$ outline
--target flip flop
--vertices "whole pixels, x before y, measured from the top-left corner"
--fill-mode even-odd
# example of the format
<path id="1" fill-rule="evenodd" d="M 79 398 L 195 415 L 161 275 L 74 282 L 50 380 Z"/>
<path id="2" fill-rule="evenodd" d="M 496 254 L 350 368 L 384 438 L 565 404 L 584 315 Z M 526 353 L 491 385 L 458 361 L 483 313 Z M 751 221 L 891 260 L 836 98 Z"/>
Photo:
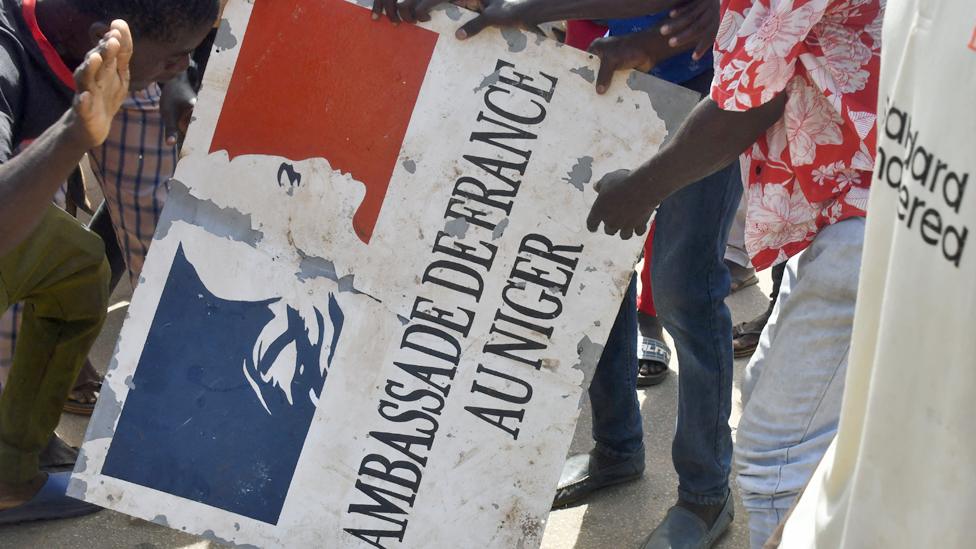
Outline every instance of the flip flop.
<path id="1" fill-rule="evenodd" d="M 641 344 L 638 358 L 639 362 L 639 368 L 637 382 L 637 387 L 646 387 L 658 385 L 666 379 L 670 371 L 668 367 L 671 356 L 671 351 L 663 341 L 647 337 L 641 337 Z"/>
<path id="2" fill-rule="evenodd" d="M 730 293 L 735 293 L 747 287 L 758 284 L 758 278 L 754 269 L 750 267 L 744 267 L 733 262 L 726 260 L 725 262 L 730 272 L 731 278 Z"/>
<path id="3" fill-rule="evenodd" d="M 39 492 L 29 501 L 19 506 L 0 512 L 0 525 L 10 525 L 33 521 L 79 517 L 100 511 L 101 507 L 68 497 L 66 493 L 71 472 L 50 473 L 45 483 Z"/>

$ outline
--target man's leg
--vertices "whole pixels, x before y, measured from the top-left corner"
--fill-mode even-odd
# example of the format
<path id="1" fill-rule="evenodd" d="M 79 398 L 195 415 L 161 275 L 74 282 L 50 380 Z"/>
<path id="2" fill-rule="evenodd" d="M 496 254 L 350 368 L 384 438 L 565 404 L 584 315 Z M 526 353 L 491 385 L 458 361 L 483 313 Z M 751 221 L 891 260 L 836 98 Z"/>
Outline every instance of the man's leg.
<path id="1" fill-rule="evenodd" d="M 13 361 L 13 350 L 20 327 L 20 304 L 12 304 L 0 303 L 5 308 L 5 312 L 0 315 L 0 394 L 6 384 Z"/>
<path id="2" fill-rule="evenodd" d="M 25 303 L 22 325 L 8 382 L 0 398 L 0 482 L 8 484 L 26 483 L 38 476 L 38 457 L 58 423 L 62 407 L 91 346 L 97 337 L 106 316 L 109 271 L 100 239 L 87 231 L 65 212 L 51 205 L 37 230 L 15 250 L 0 259 L 0 283 L 4 304 L 21 301 Z"/>
<path id="3" fill-rule="evenodd" d="M 678 502 L 645 542 L 644 549 L 662 549 L 674 547 L 710 547 L 727 528 L 733 513 L 728 484 L 732 453 L 731 431 L 728 423 L 731 410 L 732 377 L 731 314 L 724 301 L 730 290 L 730 275 L 723 258 L 730 224 L 743 191 L 738 166 L 733 165 L 686 188 L 665 200 L 658 210 L 652 278 L 658 314 L 675 343 L 679 368 L 679 386 L 677 424 L 672 449 L 672 461 L 679 478 Z"/>
<path id="4" fill-rule="evenodd" d="M 589 387 L 589 395 L 592 407 L 593 437 L 597 446 L 588 454 L 571 456 L 564 466 L 553 506 L 560 507 L 576 502 L 598 489 L 639 478 L 644 472 L 644 452 L 642 422 L 636 391 L 637 365 L 636 277 L 630 284 Z"/>
<path id="5" fill-rule="evenodd" d="M 731 432 L 728 422 L 731 411 L 732 375 L 731 314 L 724 301 L 730 290 L 730 275 L 723 260 L 728 233 L 742 190 L 738 166 L 733 165 L 667 198 L 658 211 L 654 263 L 652 272 L 656 304 L 660 317 L 675 343 L 679 367 L 679 391 L 677 425 L 672 450 L 673 463 L 679 477 L 679 497 L 684 503 L 708 506 L 721 506 L 727 498 L 732 452 Z"/>
<path id="6" fill-rule="evenodd" d="M 14 351 L 21 327 L 23 303 L 11 303 L 0 316 L 0 394 L 6 384 L 6 380 L 13 363 Z M 97 398 L 97 384 L 101 379 L 90 363 L 86 362 L 69 397 L 66 409 L 89 416 Z M 51 441 L 51 447 L 42 454 L 42 467 L 53 464 L 59 468 L 68 463 L 65 459 L 76 453 L 54 434 Z M 53 203 L 62 209 L 66 207 L 66 190 L 63 186 L 54 197 Z"/>
<path id="7" fill-rule="evenodd" d="M 22 307 L 20 303 L 8 302 L 4 306 L 0 315 L 0 392 L 2 390 L 13 364 L 14 352 L 18 335 L 21 328 Z M 66 190 L 64 184 L 55 195 L 52 202 L 63 209 L 66 207 Z"/>
<path id="8" fill-rule="evenodd" d="M 644 549 L 668 549 L 674 547 L 710 547 L 724 532 L 733 518 L 733 507 L 728 486 L 732 449 L 731 431 L 728 422 L 731 410 L 732 376 L 731 315 L 724 301 L 730 290 L 730 274 L 723 259 L 729 228 L 742 191 L 738 167 L 733 165 L 682 190 L 664 201 L 658 211 L 652 274 L 655 301 L 660 318 L 675 342 L 679 366 L 679 386 L 677 424 L 672 449 L 672 461 L 679 478 L 679 500 L 645 542 Z"/>
<path id="9" fill-rule="evenodd" d="M 639 453 L 643 457 L 644 446 L 643 441 L 642 420 L 636 392 L 637 360 L 637 329 L 636 278 L 631 281 L 588 390 L 593 410 L 593 436 L 598 451 L 620 458 L 629 458 Z"/>
<path id="10" fill-rule="evenodd" d="M 807 250 L 789 261 L 776 306 L 760 340 L 760 345 L 748 367 L 742 388 L 744 411 L 738 428 L 735 454 L 739 485 L 742 490 L 744 504 L 749 511 L 752 548 L 760 548 L 785 516 L 834 437 L 838 424 L 853 321 L 863 240 L 864 218 L 853 218 L 823 229 Z"/>
<path id="11" fill-rule="evenodd" d="M 728 485 L 732 453 L 731 431 L 728 422 L 731 411 L 733 364 L 731 344 L 731 314 L 725 303 L 732 279 L 724 259 L 730 229 L 743 192 L 738 160 L 724 169 L 685 188 L 664 201 L 657 211 L 652 276 L 655 302 L 659 317 L 674 341 L 678 360 L 679 386 L 677 422 L 672 449 L 672 461 L 679 478 L 679 500 L 647 540 L 645 547 L 651 549 L 688 546 L 710 546 L 723 532 L 733 517 Z M 683 86 L 706 95 L 711 85 L 711 73 L 706 73 Z"/>

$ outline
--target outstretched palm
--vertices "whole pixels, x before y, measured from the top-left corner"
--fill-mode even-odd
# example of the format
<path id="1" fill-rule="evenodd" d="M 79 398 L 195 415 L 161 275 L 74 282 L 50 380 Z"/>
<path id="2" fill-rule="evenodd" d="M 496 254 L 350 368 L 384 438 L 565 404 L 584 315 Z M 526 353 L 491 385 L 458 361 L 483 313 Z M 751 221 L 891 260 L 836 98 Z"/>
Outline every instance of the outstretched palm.
<path id="1" fill-rule="evenodd" d="M 128 92 L 129 84 L 129 64 L 133 51 L 132 38 L 128 25 L 122 20 L 112 21 L 110 30 L 106 32 L 99 44 L 88 53 L 84 61 L 77 69 L 74 74 L 77 90 L 74 103 L 74 109 L 81 123 L 85 138 L 91 146 L 97 146 L 104 142 L 108 135 L 112 121 Z"/>

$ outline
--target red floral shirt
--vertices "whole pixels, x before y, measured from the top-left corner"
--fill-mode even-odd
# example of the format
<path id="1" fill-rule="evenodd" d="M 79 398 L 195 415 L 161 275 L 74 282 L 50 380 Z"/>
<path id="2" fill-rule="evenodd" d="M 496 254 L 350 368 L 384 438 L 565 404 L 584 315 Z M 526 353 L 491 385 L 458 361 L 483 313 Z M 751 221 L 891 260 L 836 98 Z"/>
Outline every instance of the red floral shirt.
<path id="1" fill-rule="evenodd" d="M 715 49 L 715 74 L 710 97 L 724 110 L 745 111 L 766 103 L 785 90 L 789 94 L 784 116 L 742 156 L 746 187 L 746 246 L 756 267 L 763 269 L 805 250 L 821 228 L 850 217 L 864 216 L 874 166 L 882 22 L 885 0 L 722 0 L 722 18 Z"/>

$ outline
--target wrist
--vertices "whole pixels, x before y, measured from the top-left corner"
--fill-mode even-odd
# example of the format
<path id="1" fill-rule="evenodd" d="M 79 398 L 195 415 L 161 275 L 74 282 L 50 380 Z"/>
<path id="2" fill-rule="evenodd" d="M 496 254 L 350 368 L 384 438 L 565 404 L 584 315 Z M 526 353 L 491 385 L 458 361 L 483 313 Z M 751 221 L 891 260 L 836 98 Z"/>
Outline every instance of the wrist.
<path id="1" fill-rule="evenodd" d="M 642 50 L 647 57 L 655 64 L 660 61 L 667 59 L 679 53 L 669 45 L 669 37 L 660 33 L 660 25 L 644 31 L 638 36 L 644 39 L 640 41 Z"/>
<path id="2" fill-rule="evenodd" d="M 63 115 L 59 122 L 61 129 L 59 142 L 60 141 L 74 150 L 79 150 L 83 153 L 101 144 L 96 142 L 73 106 Z"/>
<path id="3" fill-rule="evenodd" d="M 635 180 L 639 182 L 639 194 L 643 203 L 658 205 L 671 194 L 672 190 L 666 186 L 666 182 L 658 180 L 654 175 L 655 171 L 649 163 L 640 167 L 635 171 L 633 176 Z"/>

